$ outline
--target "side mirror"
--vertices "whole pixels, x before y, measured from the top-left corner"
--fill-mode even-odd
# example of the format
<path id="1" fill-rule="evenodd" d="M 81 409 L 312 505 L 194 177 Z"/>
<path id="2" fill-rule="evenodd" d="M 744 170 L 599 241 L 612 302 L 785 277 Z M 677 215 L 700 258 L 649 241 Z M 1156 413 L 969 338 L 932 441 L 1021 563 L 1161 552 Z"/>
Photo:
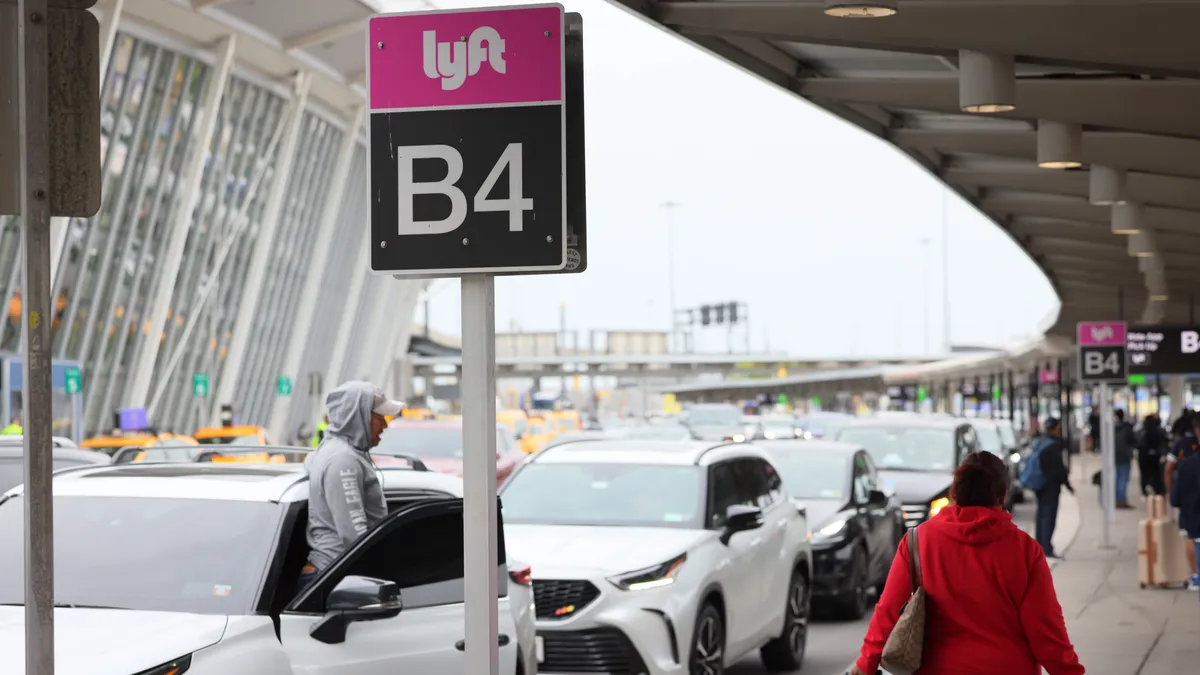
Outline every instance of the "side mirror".
<path id="1" fill-rule="evenodd" d="M 889 498 L 887 494 L 880 490 L 876 489 L 870 491 L 868 497 L 868 503 L 874 505 L 886 504 Z"/>
<path id="2" fill-rule="evenodd" d="M 735 504 L 727 508 L 724 530 L 721 536 L 721 542 L 726 545 L 735 533 L 761 528 L 764 523 L 761 508 L 740 504 Z"/>
<path id="3" fill-rule="evenodd" d="M 403 605 L 399 588 L 394 582 L 359 576 L 348 576 L 341 580 L 330 593 L 326 601 L 326 615 L 310 628 L 310 637 L 327 644 L 339 644 L 344 642 L 348 625 L 357 621 L 368 621 L 395 617 L 401 612 Z"/>

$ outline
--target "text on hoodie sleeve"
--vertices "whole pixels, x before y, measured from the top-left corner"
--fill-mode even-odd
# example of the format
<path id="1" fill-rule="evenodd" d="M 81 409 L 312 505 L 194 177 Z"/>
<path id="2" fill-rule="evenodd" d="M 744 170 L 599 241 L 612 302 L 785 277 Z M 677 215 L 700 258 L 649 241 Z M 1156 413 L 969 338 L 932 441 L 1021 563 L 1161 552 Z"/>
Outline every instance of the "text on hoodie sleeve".
<path id="1" fill-rule="evenodd" d="M 336 531 L 346 550 L 362 535 L 366 532 L 369 526 L 364 500 L 365 470 L 361 462 L 350 456 L 337 456 L 332 458 L 323 476 L 323 485 L 325 497 L 333 519 Z"/>

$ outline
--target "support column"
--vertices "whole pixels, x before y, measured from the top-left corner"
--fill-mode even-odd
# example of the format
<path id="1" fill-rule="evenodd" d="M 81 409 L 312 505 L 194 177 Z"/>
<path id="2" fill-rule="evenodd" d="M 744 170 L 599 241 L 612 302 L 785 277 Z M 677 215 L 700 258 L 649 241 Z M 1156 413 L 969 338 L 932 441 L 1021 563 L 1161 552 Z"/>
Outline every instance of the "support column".
<path id="1" fill-rule="evenodd" d="M 264 212 L 249 263 L 242 298 L 239 304 L 228 351 L 220 371 L 212 414 L 214 424 L 219 423 L 220 405 L 235 403 L 236 388 L 246 354 L 249 339 L 262 293 L 270 257 L 274 252 L 274 240 L 283 212 L 284 200 L 293 167 L 312 77 L 310 72 L 302 71 L 297 75 L 294 88 L 292 112 L 287 124 Z"/>
<path id="2" fill-rule="evenodd" d="M 204 165 L 210 149 L 215 131 L 221 101 L 228 82 L 236 51 L 236 37 L 228 34 L 220 43 L 218 61 L 211 71 L 203 106 L 195 111 L 202 116 L 196 127 L 197 131 L 181 180 L 181 194 L 177 209 L 168 224 L 169 240 L 159 269 L 156 291 L 147 316 L 148 332 L 133 363 L 132 381 L 125 397 L 126 407 L 145 407 L 160 347 L 160 338 L 165 325 L 193 218 L 193 214 L 199 201 Z"/>
<path id="3" fill-rule="evenodd" d="M 1173 420 L 1178 418 L 1184 409 L 1186 404 L 1185 394 L 1186 382 L 1185 376 L 1181 375 L 1171 375 L 1167 377 L 1167 394 L 1170 400 L 1171 416 L 1171 420 L 1164 420 L 1164 424 L 1168 424 Z"/>
<path id="4" fill-rule="evenodd" d="M 370 264 L 370 236 L 364 236 L 360 244 L 359 253 L 353 264 L 349 293 L 342 307 L 337 327 L 337 332 L 330 358 L 322 383 L 324 390 L 320 395 L 323 403 L 324 393 L 336 388 L 341 382 L 350 340 L 354 329 L 354 322 L 365 290 Z"/>
<path id="5" fill-rule="evenodd" d="M 332 245 L 333 235 L 337 231 L 355 153 L 358 147 L 358 134 L 363 120 L 364 108 L 360 105 L 354 108 L 347 122 L 330 181 L 332 188 L 326 199 L 318 231 L 292 329 L 280 376 L 289 377 L 294 383 L 298 378 L 302 359 L 310 336 L 311 328 Z M 290 407 L 291 398 L 276 395 L 269 424 L 271 438 L 283 438 Z"/>

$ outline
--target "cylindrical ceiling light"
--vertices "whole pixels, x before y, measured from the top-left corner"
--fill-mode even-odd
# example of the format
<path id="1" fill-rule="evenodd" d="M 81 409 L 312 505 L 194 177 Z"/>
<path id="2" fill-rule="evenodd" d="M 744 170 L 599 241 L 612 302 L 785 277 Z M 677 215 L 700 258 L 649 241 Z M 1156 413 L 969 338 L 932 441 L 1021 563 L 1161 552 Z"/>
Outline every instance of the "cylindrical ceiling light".
<path id="1" fill-rule="evenodd" d="M 997 113 L 1015 110 L 1016 90 L 1015 60 L 1011 55 L 1002 55 L 966 50 L 959 50 L 959 73 L 960 107 L 962 111 L 970 113 Z"/>
<path id="2" fill-rule="evenodd" d="M 1149 273 L 1161 264 L 1157 258 L 1153 256 L 1137 257 L 1138 271 L 1144 275 Z"/>
<path id="3" fill-rule="evenodd" d="M 1039 119 L 1037 131 L 1037 155 L 1039 167 L 1050 169 L 1070 169 L 1082 166 L 1082 129 L 1080 125 Z"/>
<path id="4" fill-rule="evenodd" d="M 1091 204 L 1106 206 L 1125 203 L 1127 199 L 1126 176 L 1126 170 L 1108 166 L 1092 164 L 1089 169 L 1089 200 Z"/>
<path id="5" fill-rule="evenodd" d="M 1147 258 L 1155 256 L 1155 247 L 1153 237 L 1149 231 L 1142 230 L 1134 233 L 1129 236 L 1127 240 L 1127 251 L 1130 256 L 1141 258 Z"/>
<path id="6" fill-rule="evenodd" d="M 825 14 L 830 16 L 848 18 L 875 18 L 891 16 L 897 13 L 898 7 L 898 0 L 825 0 Z"/>
<path id="7" fill-rule="evenodd" d="M 1142 211 L 1141 204 L 1125 202 L 1114 204 L 1111 208 L 1110 224 L 1112 233 L 1122 235 L 1133 235 L 1142 230 Z"/>
<path id="8" fill-rule="evenodd" d="M 1170 296 L 1165 293 L 1152 293 L 1149 297 L 1150 300 L 1154 302 L 1167 302 Z"/>

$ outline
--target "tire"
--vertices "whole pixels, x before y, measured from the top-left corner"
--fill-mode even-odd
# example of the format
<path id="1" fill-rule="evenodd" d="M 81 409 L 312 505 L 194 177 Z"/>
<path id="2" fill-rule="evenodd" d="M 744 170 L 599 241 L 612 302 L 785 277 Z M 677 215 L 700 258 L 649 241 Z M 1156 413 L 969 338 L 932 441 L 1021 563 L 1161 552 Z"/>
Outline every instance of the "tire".
<path id="1" fill-rule="evenodd" d="M 868 565 L 866 550 L 861 546 L 856 548 L 852 556 L 851 580 L 848 595 L 838 603 L 838 607 L 841 618 L 849 620 L 859 620 L 865 615 L 868 609 L 867 587 Z"/>
<path id="2" fill-rule="evenodd" d="M 712 603 L 705 603 L 697 617 L 689 650 L 688 661 L 689 675 L 724 675 L 725 671 L 724 661 L 725 657 L 725 627 L 722 615 Z"/>
<path id="3" fill-rule="evenodd" d="M 783 633 L 779 637 L 769 642 L 760 649 L 761 660 L 766 670 L 772 672 L 791 672 L 801 668 L 805 656 L 807 640 L 807 621 L 810 611 L 810 598 L 807 580 L 799 570 L 794 570 L 786 599 Z"/>

